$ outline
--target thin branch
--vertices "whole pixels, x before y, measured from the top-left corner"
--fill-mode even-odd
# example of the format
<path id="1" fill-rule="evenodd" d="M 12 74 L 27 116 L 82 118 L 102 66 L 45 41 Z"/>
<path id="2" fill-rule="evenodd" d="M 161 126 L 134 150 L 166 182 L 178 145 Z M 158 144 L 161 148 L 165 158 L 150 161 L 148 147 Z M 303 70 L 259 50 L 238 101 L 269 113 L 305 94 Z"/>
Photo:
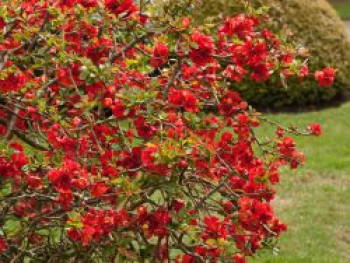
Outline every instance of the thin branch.
<path id="1" fill-rule="evenodd" d="M 182 61 L 180 60 L 178 60 L 178 63 L 176 68 L 171 78 L 168 82 L 164 90 L 163 95 L 163 99 L 165 102 L 168 98 L 169 89 L 174 83 L 176 79 L 180 76 L 182 68 Z"/>
<path id="2" fill-rule="evenodd" d="M 27 137 L 27 135 L 26 135 L 14 127 L 12 131 L 16 136 L 24 142 L 26 143 L 30 146 L 38 150 L 44 151 L 48 151 L 51 150 L 47 147 L 42 145 Z M 5 126 L 7 125 L 7 121 L 3 119 L 0 119 L 0 124 L 4 125 Z"/>
<path id="3" fill-rule="evenodd" d="M 9 120 L 7 124 L 7 130 L 5 135 L 5 139 L 7 142 L 12 134 L 14 128 L 17 121 L 17 117 L 19 112 L 19 108 L 15 106 L 14 113 L 8 111 L 8 113 L 10 116 Z"/>
<path id="4" fill-rule="evenodd" d="M 150 35 L 150 33 L 145 33 L 147 34 L 142 35 L 139 37 L 137 37 L 126 45 L 122 50 L 116 53 L 112 53 L 109 59 L 109 62 L 112 63 L 117 58 L 125 54 L 125 52 L 126 52 L 132 48 L 138 43 L 143 41 L 144 39 Z"/>

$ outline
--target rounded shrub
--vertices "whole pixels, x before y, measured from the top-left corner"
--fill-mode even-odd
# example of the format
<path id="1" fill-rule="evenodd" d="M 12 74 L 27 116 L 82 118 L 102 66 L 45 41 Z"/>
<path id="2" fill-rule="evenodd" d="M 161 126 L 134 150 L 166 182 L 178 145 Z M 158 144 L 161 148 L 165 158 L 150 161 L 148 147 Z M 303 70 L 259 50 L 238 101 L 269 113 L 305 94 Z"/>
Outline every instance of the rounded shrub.
<path id="1" fill-rule="evenodd" d="M 337 69 L 337 79 L 332 87 L 328 89 L 322 89 L 315 81 L 305 81 L 301 84 L 298 79 L 288 81 L 288 86 L 277 76 L 269 82 L 263 85 L 253 83 L 247 88 L 241 86 L 237 87 L 245 98 L 254 105 L 259 107 L 277 108 L 287 106 L 297 106 L 308 107 L 312 105 L 320 106 L 340 98 L 341 98 L 346 90 L 350 85 L 350 45 L 347 39 L 343 24 L 333 8 L 326 0 L 310 0 L 302 1 L 294 0 L 286 1 L 276 0 L 254 1 L 246 1 L 208 0 L 201 3 L 198 14 L 198 20 L 211 20 L 207 18 L 223 19 L 228 15 L 233 14 L 239 10 L 246 10 L 253 6 L 258 7 L 268 6 L 271 20 L 269 28 L 277 33 L 281 33 L 281 26 L 284 34 L 291 38 L 295 44 L 299 46 L 299 52 L 303 54 L 306 58 L 312 57 L 309 66 L 312 71 L 318 68 L 330 66 Z M 290 34 L 285 34 L 287 30 Z M 292 42 L 288 38 L 287 42 Z"/>

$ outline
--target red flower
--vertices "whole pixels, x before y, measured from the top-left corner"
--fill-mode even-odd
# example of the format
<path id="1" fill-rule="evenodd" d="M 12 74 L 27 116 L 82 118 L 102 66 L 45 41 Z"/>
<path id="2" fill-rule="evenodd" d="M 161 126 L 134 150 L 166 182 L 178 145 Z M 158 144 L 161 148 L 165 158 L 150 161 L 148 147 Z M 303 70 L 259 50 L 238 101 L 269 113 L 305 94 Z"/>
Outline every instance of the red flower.
<path id="1" fill-rule="evenodd" d="M 215 238 L 213 239 L 222 238 L 226 239 L 228 232 L 223 222 L 220 221 L 218 217 L 214 216 L 206 216 L 203 221 L 205 226 L 205 231 L 202 235 L 203 240 L 205 241 L 210 238 Z"/>
<path id="2" fill-rule="evenodd" d="M 242 226 L 246 229 L 252 231 L 258 231 L 262 224 L 268 223 L 273 217 L 273 212 L 269 204 L 270 203 L 263 203 L 257 199 L 253 199 L 249 197 L 241 197 L 239 200 L 239 204 L 240 208 L 239 213 L 239 217 L 241 221 Z"/>
<path id="3" fill-rule="evenodd" d="M 125 112 L 126 108 L 125 107 L 120 101 L 120 100 L 117 99 L 112 107 L 112 112 L 115 117 L 120 118 L 121 118 L 125 117 Z"/>
<path id="4" fill-rule="evenodd" d="M 270 66 L 272 65 L 266 64 L 261 64 L 259 65 L 254 67 L 251 76 L 252 80 L 253 80 L 257 82 L 262 82 L 268 80 L 270 77 Z"/>
<path id="5" fill-rule="evenodd" d="M 185 90 L 181 92 L 184 100 L 183 103 L 183 105 L 186 111 L 191 112 L 193 113 L 198 112 L 198 102 L 197 98 L 189 91 Z"/>
<path id="6" fill-rule="evenodd" d="M 169 92 L 169 102 L 173 104 L 174 106 L 179 107 L 184 107 L 186 111 L 196 113 L 194 112 L 198 112 L 199 108 L 198 107 L 198 101 L 191 91 L 185 90 L 174 90 L 174 89 Z"/>
<path id="7" fill-rule="evenodd" d="M 147 139 L 152 137 L 156 131 L 156 128 L 153 126 L 147 123 L 145 118 L 141 116 L 139 116 L 134 122 L 134 124 L 138 133 L 139 136 L 143 138 Z"/>
<path id="8" fill-rule="evenodd" d="M 246 261 L 243 255 L 239 254 L 235 254 L 237 255 L 234 255 L 233 260 L 234 258 L 234 263 L 246 263 Z"/>
<path id="9" fill-rule="evenodd" d="M 0 21 L 0 29 L 2 30 L 6 25 L 6 24 L 3 18 L 1 16 Z"/>
<path id="10" fill-rule="evenodd" d="M 3 238 L 1 236 L 0 238 L 0 253 L 2 253 L 7 250 L 8 245 L 7 244 Z"/>
<path id="11" fill-rule="evenodd" d="M 11 177 L 15 174 L 16 170 L 14 166 L 4 157 L 1 156 L 0 159 L 0 177 L 6 178 L 10 178 Z"/>
<path id="12" fill-rule="evenodd" d="M 81 237 L 81 236 L 80 232 L 77 229 L 73 228 L 69 228 L 67 231 L 67 234 L 70 239 L 76 242 L 77 240 L 78 242 Z"/>
<path id="13" fill-rule="evenodd" d="M 19 90 L 21 87 L 25 86 L 25 84 L 28 79 L 26 75 L 24 74 L 16 75 L 12 73 L 3 79 L 0 79 L 0 91 L 6 92 L 15 91 Z"/>
<path id="14" fill-rule="evenodd" d="M 283 137 L 284 136 L 284 132 L 285 132 L 283 128 L 281 127 L 277 127 L 276 132 L 275 132 L 278 137 Z"/>
<path id="15" fill-rule="evenodd" d="M 320 71 L 316 71 L 315 76 L 315 78 L 318 82 L 321 87 L 328 87 L 332 85 L 334 81 L 335 77 L 335 70 L 332 68 L 328 67 Z"/>
<path id="16" fill-rule="evenodd" d="M 187 17 L 183 17 L 182 22 L 182 27 L 186 29 L 187 28 L 190 26 L 191 22 L 189 18 Z"/>
<path id="17" fill-rule="evenodd" d="M 163 42 L 158 42 L 155 47 L 153 52 L 153 56 L 150 62 L 152 66 L 152 67 L 156 68 L 160 67 L 166 63 L 167 63 L 169 54 L 169 50 L 166 44 L 162 43 Z"/>
<path id="18" fill-rule="evenodd" d="M 309 132 L 318 136 L 320 136 L 322 133 L 322 129 L 320 124 L 318 123 L 314 123 L 308 126 L 308 128 Z"/>
<path id="19" fill-rule="evenodd" d="M 22 145 L 16 142 L 13 142 L 8 145 L 13 149 L 18 150 L 16 151 L 23 152 L 24 150 L 24 149 Z"/>
<path id="20" fill-rule="evenodd" d="M 177 199 L 179 200 L 174 200 L 172 205 L 174 210 L 175 210 L 178 214 L 180 210 L 185 206 L 186 202 L 182 200 Z"/>
<path id="21" fill-rule="evenodd" d="M 92 196 L 96 197 L 100 197 L 106 193 L 108 192 L 109 188 L 105 183 L 99 182 L 100 183 L 96 183 L 91 186 L 90 192 Z"/>
<path id="22" fill-rule="evenodd" d="M 92 8 L 97 6 L 98 4 L 97 0 L 80 0 L 79 3 L 83 6 L 87 8 Z"/>
<path id="23" fill-rule="evenodd" d="M 246 73 L 246 69 L 245 71 L 241 66 L 235 65 L 236 66 L 230 65 L 225 69 L 224 74 L 225 76 L 231 79 L 236 82 L 240 82 L 242 80 Z"/>
<path id="24" fill-rule="evenodd" d="M 169 211 L 159 208 L 156 212 L 151 215 L 150 220 L 151 229 L 150 229 L 154 234 L 155 235 L 159 237 L 163 237 L 167 235 L 168 235 L 168 229 L 167 227 L 170 223 L 172 219 L 170 214 Z"/>
<path id="25" fill-rule="evenodd" d="M 292 64 L 293 60 L 293 56 L 291 54 L 287 53 L 288 54 L 284 54 L 282 57 L 282 61 L 285 66 L 288 66 Z"/>
<path id="26" fill-rule="evenodd" d="M 145 147 L 147 148 L 142 151 L 141 158 L 142 164 L 147 167 L 150 166 L 154 165 L 154 155 L 157 151 L 157 147 Z"/>
<path id="27" fill-rule="evenodd" d="M 61 190 L 69 190 L 72 188 L 73 184 L 75 178 L 77 178 L 81 177 L 82 173 L 82 171 L 80 165 L 70 160 L 65 160 L 62 165 L 61 169 L 53 169 L 48 173 L 48 177 L 49 181 L 58 189 Z"/>
<path id="28" fill-rule="evenodd" d="M 27 179 L 28 183 L 28 186 L 33 189 L 40 189 L 38 190 L 42 189 L 43 185 L 41 178 L 37 176 L 32 175 L 28 175 Z"/>
<path id="29" fill-rule="evenodd" d="M 70 210 L 73 202 L 74 198 L 73 194 L 71 190 L 59 190 L 60 195 L 59 196 L 56 200 L 61 205 L 63 209 L 67 211 Z"/>
<path id="30" fill-rule="evenodd" d="M 230 91 L 228 91 L 225 97 L 223 97 L 219 106 L 219 113 L 225 116 L 230 116 L 235 113 L 240 109 L 240 105 L 242 100 L 240 95 L 236 92 Z"/>
<path id="31" fill-rule="evenodd" d="M 145 25 L 146 24 L 148 20 L 148 16 L 144 14 L 140 14 L 139 16 L 139 20 L 142 25 Z"/>
<path id="32" fill-rule="evenodd" d="M 133 0 L 105 0 L 105 5 L 107 9 L 108 9 L 116 15 L 121 15 L 119 14 L 125 13 L 124 17 L 130 16 L 133 13 L 137 11 L 137 8 Z"/>
<path id="33" fill-rule="evenodd" d="M 88 225 L 85 225 L 82 234 L 82 240 L 83 246 L 89 246 L 93 239 L 94 235 L 96 231 L 95 228 Z"/>
<path id="34" fill-rule="evenodd" d="M 282 141 L 278 142 L 277 146 L 278 145 L 280 149 L 280 153 L 283 155 L 290 155 L 295 151 L 295 147 L 296 145 L 294 139 L 290 137 L 284 137 Z"/>
<path id="35" fill-rule="evenodd" d="M 214 47 L 213 41 L 211 37 L 196 31 L 196 32 L 192 34 L 191 38 L 192 42 L 194 42 L 190 50 L 190 57 L 193 62 L 198 66 L 203 66 L 213 61 Z"/>
<path id="36" fill-rule="evenodd" d="M 224 24 L 220 30 L 220 32 L 224 33 L 230 36 L 234 34 L 243 39 L 253 34 L 253 32 L 255 24 L 254 20 L 250 18 L 243 14 L 241 14 L 234 17 L 235 18 L 227 17 L 227 18 Z"/>
<path id="37" fill-rule="evenodd" d="M 76 3 L 77 5 L 79 1 L 77 0 L 60 0 L 59 2 L 58 0 L 58 5 L 62 8 L 66 7 L 67 8 L 72 8 Z"/>
<path id="38" fill-rule="evenodd" d="M 299 75 L 300 78 L 304 78 L 304 77 L 308 76 L 309 72 L 308 66 L 307 65 L 303 65 L 301 68 Z"/>
<path id="39" fill-rule="evenodd" d="M 276 235 L 280 235 L 280 233 L 286 231 L 287 229 L 287 225 L 286 225 L 279 220 L 280 219 L 274 218 L 273 222 L 272 223 L 271 230 L 276 233 L 278 234 Z"/>
<path id="40" fill-rule="evenodd" d="M 134 147 L 131 152 L 124 152 L 121 159 L 117 163 L 117 165 L 120 165 L 130 170 L 135 169 L 140 167 L 142 163 L 141 162 L 141 157 L 142 151 L 141 147 Z M 134 173 L 135 172 L 130 172 L 130 175 L 133 175 Z"/>

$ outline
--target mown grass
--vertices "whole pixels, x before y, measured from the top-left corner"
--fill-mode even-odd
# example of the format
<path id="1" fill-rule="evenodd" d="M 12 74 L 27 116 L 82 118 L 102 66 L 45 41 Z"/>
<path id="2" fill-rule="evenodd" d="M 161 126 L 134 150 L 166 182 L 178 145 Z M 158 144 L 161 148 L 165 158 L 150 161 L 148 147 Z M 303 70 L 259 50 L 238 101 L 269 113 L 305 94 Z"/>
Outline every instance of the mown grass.
<path id="1" fill-rule="evenodd" d="M 255 259 L 254 263 L 307 263 L 312 262 L 323 263 L 343 263 L 350 262 L 350 116 L 350 102 L 338 108 L 330 109 L 324 111 L 298 114 L 281 114 L 269 116 L 273 119 L 287 125 L 291 123 L 304 127 L 315 121 L 323 124 L 323 137 L 303 137 L 297 138 L 299 148 L 303 150 L 307 157 L 307 162 L 305 167 L 296 173 L 284 172 L 282 178 L 282 183 L 278 188 L 278 197 L 274 202 L 275 210 L 282 220 L 288 224 L 290 230 L 282 236 L 280 244 L 280 251 L 279 255 L 273 255 L 269 252 L 264 253 Z M 274 130 L 270 127 L 263 126 L 260 131 L 261 135 L 269 134 Z"/>
<path id="2" fill-rule="evenodd" d="M 344 20 L 350 20 L 350 3 L 345 3 L 340 2 L 342 3 L 335 3 L 333 4 L 340 17 Z"/>

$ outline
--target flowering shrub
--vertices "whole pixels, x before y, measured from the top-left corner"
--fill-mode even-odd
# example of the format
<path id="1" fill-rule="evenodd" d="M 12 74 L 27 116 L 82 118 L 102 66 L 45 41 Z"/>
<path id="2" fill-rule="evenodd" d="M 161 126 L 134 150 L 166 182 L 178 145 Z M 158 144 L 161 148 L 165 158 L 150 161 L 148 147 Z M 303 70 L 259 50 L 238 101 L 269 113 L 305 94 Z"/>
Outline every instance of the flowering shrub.
<path id="1" fill-rule="evenodd" d="M 0 131 L 3 137 L 0 158 L 0 261 L 67 262 L 142 262 L 149 260 L 160 262 L 243 262 L 261 248 L 271 248 L 280 234 L 287 228 L 275 215 L 270 205 L 275 195 L 274 185 L 279 182 L 279 167 L 287 165 L 294 169 L 304 162 L 304 155 L 297 150 L 291 134 L 321 135 L 321 128 L 316 122 L 304 131 L 276 124 L 252 109 L 237 93 L 227 88 L 229 81 L 242 82 L 245 77 L 260 83 L 268 80 L 273 72 L 308 79 L 307 65 L 299 62 L 296 56 L 283 46 L 273 33 L 263 28 L 264 23 L 258 16 L 241 14 L 226 19 L 212 36 L 205 27 L 193 28 L 189 16 L 191 1 L 165 1 L 163 5 L 136 3 L 131 0 L 66 0 L 48 1 L 26 0 L 22 1 L 3 1 L 0 7 L 1 34 L 0 43 Z M 259 139 L 255 131 L 262 121 L 276 126 L 276 132 L 267 140 Z M 335 71 L 326 69 L 315 74 L 321 86 L 331 85 Z"/>

